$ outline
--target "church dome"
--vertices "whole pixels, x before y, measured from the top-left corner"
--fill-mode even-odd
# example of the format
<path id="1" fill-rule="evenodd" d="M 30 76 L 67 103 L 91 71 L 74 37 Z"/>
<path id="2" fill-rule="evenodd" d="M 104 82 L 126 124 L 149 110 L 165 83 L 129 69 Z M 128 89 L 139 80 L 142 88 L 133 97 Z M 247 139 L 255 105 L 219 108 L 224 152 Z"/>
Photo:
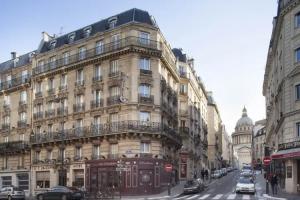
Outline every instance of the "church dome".
<path id="1" fill-rule="evenodd" d="M 242 117 L 237 121 L 236 126 L 236 127 L 247 126 L 253 126 L 253 120 L 252 122 L 251 118 L 248 117 L 246 108 L 244 107 L 242 115 Z"/>

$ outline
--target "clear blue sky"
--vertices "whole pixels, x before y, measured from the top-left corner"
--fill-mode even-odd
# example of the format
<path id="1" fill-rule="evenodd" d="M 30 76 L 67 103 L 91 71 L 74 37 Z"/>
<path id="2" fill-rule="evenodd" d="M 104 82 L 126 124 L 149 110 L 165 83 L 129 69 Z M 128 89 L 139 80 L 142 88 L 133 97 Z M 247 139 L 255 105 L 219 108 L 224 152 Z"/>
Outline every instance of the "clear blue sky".
<path id="1" fill-rule="evenodd" d="M 249 116 L 255 121 L 264 118 L 265 114 L 264 101 L 262 94 L 262 84 L 267 53 L 272 27 L 272 19 L 276 13 L 277 1 L 271 0 L 164 0 L 114 0 L 109 1 L 93 0 L 28 0 L 24 1 L 16 0 L 2 0 L 0 6 L 0 63 L 10 59 L 10 51 L 17 51 L 19 55 L 28 52 L 37 48 L 41 37 L 41 32 L 45 31 L 51 34 L 59 34 L 62 26 L 65 33 L 87 25 L 134 7 L 149 11 L 155 18 L 164 35 L 172 47 L 182 47 L 186 53 L 195 58 L 197 71 L 204 81 L 208 90 L 212 90 L 219 107 L 223 121 L 229 133 L 233 131 L 236 122 L 241 115 L 243 105 L 247 107 Z"/>

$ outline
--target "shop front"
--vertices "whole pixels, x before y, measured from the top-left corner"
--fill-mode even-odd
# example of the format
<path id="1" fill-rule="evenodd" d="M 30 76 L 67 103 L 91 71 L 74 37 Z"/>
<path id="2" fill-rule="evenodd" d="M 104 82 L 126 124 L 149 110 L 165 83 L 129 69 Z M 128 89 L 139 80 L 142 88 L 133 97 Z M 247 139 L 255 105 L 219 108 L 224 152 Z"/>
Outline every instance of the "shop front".
<path id="1" fill-rule="evenodd" d="M 121 193 L 122 196 L 124 194 L 129 195 L 138 195 L 155 194 L 159 193 L 167 188 L 169 182 L 173 180 L 178 167 L 174 168 L 172 173 L 165 172 L 164 167 L 165 161 L 161 159 L 147 158 L 123 158 L 118 160 L 109 159 L 97 160 L 92 160 L 86 161 L 86 188 L 89 193 L 94 193 L 104 188 L 115 188 L 115 190 Z"/>

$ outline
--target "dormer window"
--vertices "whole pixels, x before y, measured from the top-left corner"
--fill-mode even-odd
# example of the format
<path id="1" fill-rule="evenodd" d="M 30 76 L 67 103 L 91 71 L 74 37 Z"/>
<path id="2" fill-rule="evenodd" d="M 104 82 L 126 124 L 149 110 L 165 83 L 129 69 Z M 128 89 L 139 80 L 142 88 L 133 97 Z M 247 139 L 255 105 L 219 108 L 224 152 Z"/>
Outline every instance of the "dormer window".
<path id="1" fill-rule="evenodd" d="M 117 17 L 113 17 L 108 20 L 109 25 L 109 29 L 115 28 L 116 26 L 117 21 Z"/>
<path id="2" fill-rule="evenodd" d="M 84 29 L 84 36 L 85 38 L 90 36 L 91 32 L 91 27 L 87 27 L 85 28 Z"/>
<path id="3" fill-rule="evenodd" d="M 68 42 L 71 43 L 74 41 L 75 37 L 75 33 L 72 33 L 68 35 Z"/>
<path id="4" fill-rule="evenodd" d="M 49 47 L 50 49 L 54 49 L 56 45 L 56 40 L 54 40 L 50 42 Z"/>

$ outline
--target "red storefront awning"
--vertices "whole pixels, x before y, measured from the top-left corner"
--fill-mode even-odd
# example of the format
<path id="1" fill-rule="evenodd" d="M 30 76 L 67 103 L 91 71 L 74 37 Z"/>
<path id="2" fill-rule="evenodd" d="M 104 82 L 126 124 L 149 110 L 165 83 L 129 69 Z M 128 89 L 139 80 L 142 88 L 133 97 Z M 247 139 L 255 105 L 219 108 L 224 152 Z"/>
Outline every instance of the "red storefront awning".
<path id="1" fill-rule="evenodd" d="M 282 159 L 289 158 L 300 157 L 300 148 L 292 148 L 294 149 L 281 150 L 271 155 L 271 158 L 274 159 Z"/>

